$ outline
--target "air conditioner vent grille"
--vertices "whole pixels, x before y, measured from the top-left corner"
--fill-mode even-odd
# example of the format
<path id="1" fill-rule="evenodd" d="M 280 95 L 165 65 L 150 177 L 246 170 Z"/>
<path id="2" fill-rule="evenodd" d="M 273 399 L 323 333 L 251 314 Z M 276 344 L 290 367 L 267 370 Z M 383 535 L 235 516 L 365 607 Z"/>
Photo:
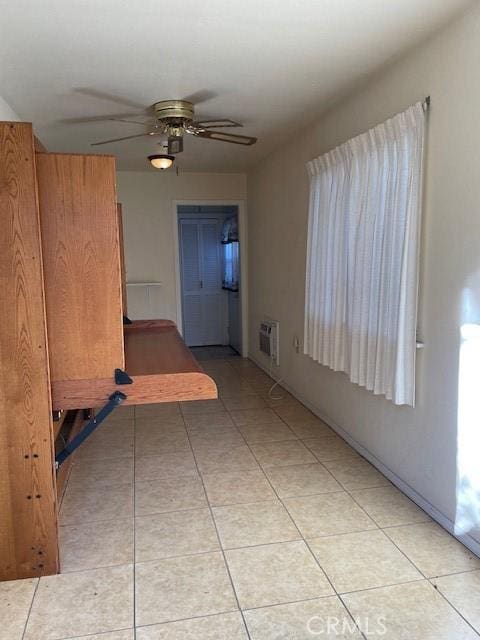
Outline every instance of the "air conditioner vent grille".
<path id="1" fill-rule="evenodd" d="M 279 363 L 279 322 L 268 320 L 264 320 L 260 322 L 259 335 L 259 347 L 260 351 L 269 357 L 278 365 Z"/>

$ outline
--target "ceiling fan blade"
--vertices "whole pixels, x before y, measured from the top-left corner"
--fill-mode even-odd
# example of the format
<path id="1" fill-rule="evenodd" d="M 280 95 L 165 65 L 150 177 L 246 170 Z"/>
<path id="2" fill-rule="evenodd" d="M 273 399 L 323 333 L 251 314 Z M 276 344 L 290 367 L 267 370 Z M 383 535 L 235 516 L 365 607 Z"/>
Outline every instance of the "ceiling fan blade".
<path id="1" fill-rule="evenodd" d="M 192 126 L 197 127 L 203 129 L 217 128 L 230 127 L 243 127 L 243 124 L 234 121 L 229 119 L 211 119 L 207 120 L 203 120 L 194 122 L 193 121 Z"/>
<path id="2" fill-rule="evenodd" d="M 179 153 L 183 151 L 183 138 L 178 136 L 169 136 L 168 141 L 167 154 L 171 155 Z"/>
<path id="3" fill-rule="evenodd" d="M 218 95 L 212 91 L 206 90 L 200 90 L 193 93 L 188 96 L 182 98 L 182 100 L 188 101 L 195 105 L 205 102 L 214 98 Z"/>
<path id="4" fill-rule="evenodd" d="M 146 109 L 145 105 L 136 102 L 124 97 L 109 93 L 104 91 L 93 89 L 86 87 L 78 87 L 74 88 L 74 92 L 78 93 L 99 99 L 108 101 L 123 105 L 132 108 L 144 110 Z"/>
<path id="5" fill-rule="evenodd" d="M 150 136 L 161 135 L 161 132 L 149 132 L 147 133 L 139 134 L 113 139 L 102 141 L 101 142 L 91 143 L 91 146 L 97 146 L 112 143 L 141 137 Z"/>
<path id="6" fill-rule="evenodd" d="M 133 113 L 123 113 L 106 115 L 87 117 L 80 118 L 80 117 L 71 118 L 67 118 L 58 120 L 59 123 L 66 124 L 78 124 L 95 122 L 99 122 L 111 120 L 121 120 L 125 118 L 136 117 L 144 116 L 146 114 Z"/>
<path id="7" fill-rule="evenodd" d="M 193 135 L 204 138 L 248 146 L 256 143 L 257 139 L 258 138 L 247 136 L 238 135 L 222 132 L 208 130 L 195 132 L 194 131 Z"/>
<path id="8" fill-rule="evenodd" d="M 107 119 L 109 121 L 119 122 L 126 123 L 135 124 L 139 125 L 144 126 L 148 125 L 149 123 L 148 121 L 136 121 L 123 118 L 112 117 Z M 154 123 L 150 118 L 150 122 L 151 126 L 155 124 Z"/>

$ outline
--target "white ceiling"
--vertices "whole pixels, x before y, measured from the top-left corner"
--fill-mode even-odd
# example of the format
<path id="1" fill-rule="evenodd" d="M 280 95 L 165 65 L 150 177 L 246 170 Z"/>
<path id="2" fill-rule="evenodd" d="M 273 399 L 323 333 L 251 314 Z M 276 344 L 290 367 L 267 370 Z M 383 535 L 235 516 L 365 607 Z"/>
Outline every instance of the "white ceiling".
<path id="1" fill-rule="evenodd" d="M 162 99 L 179 98 L 208 90 L 214 96 L 198 105 L 196 116 L 225 117 L 244 122 L 244 133 L 259 137 L 259 143 L 249 148 L 187 137 L 178 164 L 187 171 L 240 171 L 259 160 L 284 139 L 312 120 L 336 99 L 390 59 L 427 36 L 471 2 L 467 0 L 221 0 L 168 2 L 155 0 L 0 0 L 0 93 L 24 120 L 33 121 L 37 134 L 51 151 L 92 152 L 90 142 L 143 132 L 141 125 L 110 122 L 64 124 L 63 119 L 137 111 L 129 103 L 148 106 Z M 120 169 L 146 170 L 146 156 L 159 150 L 154 138 L 142 138 L 94 148 L 96 152 L 116 154 Z M 124 97 L 123 105 L 78 91 L 83 88 Z"/>

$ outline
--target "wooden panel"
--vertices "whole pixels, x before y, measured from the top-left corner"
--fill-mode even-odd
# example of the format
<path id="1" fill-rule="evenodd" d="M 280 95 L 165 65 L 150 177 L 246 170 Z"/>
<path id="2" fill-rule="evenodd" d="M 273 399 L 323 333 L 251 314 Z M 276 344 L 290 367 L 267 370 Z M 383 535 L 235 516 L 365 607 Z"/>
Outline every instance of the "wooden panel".
<path id="1" fill-rule="evenodd" d="M 31 125 L 23 123 L 0 123 L 0 211 L 2 231 L 0 235 L 0 267 L 1 285 L 0 328 L 0 579 L 14 579 L 56 573 L 58 566 L 55 477 L 54 473 L 53 442 L 42 273 L 42 261 L 35 177 L 34 141 Z"/>
<path id="2" fill-rule="evenodd" d="M 66 487 L 67 481 L 70 473 L 73 456 L 69 456 L 60 467 L 57 476 L 57 490 L 58 508 L 60 509 Z M 72 427 L 67 440 L 69 442 L 78 434 L 85 422 L 83 415 L 83 411 L 76 411 L 75 414 Z M 62 449 L 66 444 L 62 443 Z"/>
<path id="3" fill-rule="evenodd" d="M 133 380 L 133 384 L 122 386 L 116 386 L 113 379 L 73 381 L 61 381 L 54 383 L 52 389 L 54 408 L 67 408 L 101 406 L 116 389 L 123 391 L 128 397 L 124 404 L 137 404 L 191 400 L 212 399 L 217 397 L 217 390 L 214 382 L 202 369 L 182 340 L 173 322 L 161 320 L 136 321 L 131 325 L 125 326 L 125 350 L 126 370 Z"/>
<path id="4" fill-rule="evenodd" d="M 213 399 L 217 398 L 217 389 L 214 381 L 206 373 L 179 373 L 177 374 L 162 374 L 139 376 L 133 376 L 133 384 L 122 386 L 117 386 L 112 379 L 72 381 L 63 381 L 54 383 L 52 389 L 52 396 L 54 405 L 63 409 L 98 407 L 103 406 L 113 391 L 120 390 L 128 396 L 124 404 L 129 405 Z"/>
<path id="5" fill-rule="evenodd" d="M 40 206 L 51 377 L 53 381 L 68 379 L 105 378 L 113 375 L 114 368 L 124 368 L 119 235 L 115 188 L 115 166 L 113 156 L 89 156 L 39 153 L 37 157 L 37 170 Z"/>
<path id="6" fill-rule="evenodd" d="M 133 324 L 124 326 L 125 340 L 125 363 L 127 373 L 131 376 L 186 373 L 195 372 L 204 372 L 190 350 L 186 346 L 173 323 L 162 326 L 143 325 L 141 329 L 137 329 L 135 321 Z"/>
<path id="7" fill-rule="evenodd" d="M 58 420 L 54 420 L 53 423 L 53 435 L 54 441 L 55 441 L 62 428 L 63 424 L 64 423 L 67 416 L 67 412 L 63 411 L 62 411 Z"/>
<path id="8" fill-rule="evenodd" d="M 142 331 L 146 329 L 161 328 L 171 328 L 176 329 L 176 325 L 174 321 L 166 319 L 147 319 L 145 320 L 135 320 L 129 325 L 124 326 L 124 334 L 130 333 L 134 331 Z M 199 366 L 198 362 L 196 360 L 192 355 L 194 362 Z"/>
<path id="9" fill-rule="evenodd" d="M 122 210 L 122 206 L 119 202 L 117 204 L 119 237 L 120 255 L 121 278 L 122 286 L 122 309 L 124 315 L 128 315 L 127 310 L 127 300 L 126 277 L 125 257 L 124 246 L 123 219 Z"/>

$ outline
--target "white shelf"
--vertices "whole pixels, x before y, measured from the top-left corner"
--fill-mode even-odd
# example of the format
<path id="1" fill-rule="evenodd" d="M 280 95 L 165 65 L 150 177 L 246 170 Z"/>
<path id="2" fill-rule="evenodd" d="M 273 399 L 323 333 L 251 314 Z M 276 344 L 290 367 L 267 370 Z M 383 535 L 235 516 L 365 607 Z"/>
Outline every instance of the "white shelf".
<path id="1" fill-rule="evenodd" d="M 162 282 L 128 282 L 127 281 L 126 286 L 142 287 L 149 286 L 162 286 Z"/>

